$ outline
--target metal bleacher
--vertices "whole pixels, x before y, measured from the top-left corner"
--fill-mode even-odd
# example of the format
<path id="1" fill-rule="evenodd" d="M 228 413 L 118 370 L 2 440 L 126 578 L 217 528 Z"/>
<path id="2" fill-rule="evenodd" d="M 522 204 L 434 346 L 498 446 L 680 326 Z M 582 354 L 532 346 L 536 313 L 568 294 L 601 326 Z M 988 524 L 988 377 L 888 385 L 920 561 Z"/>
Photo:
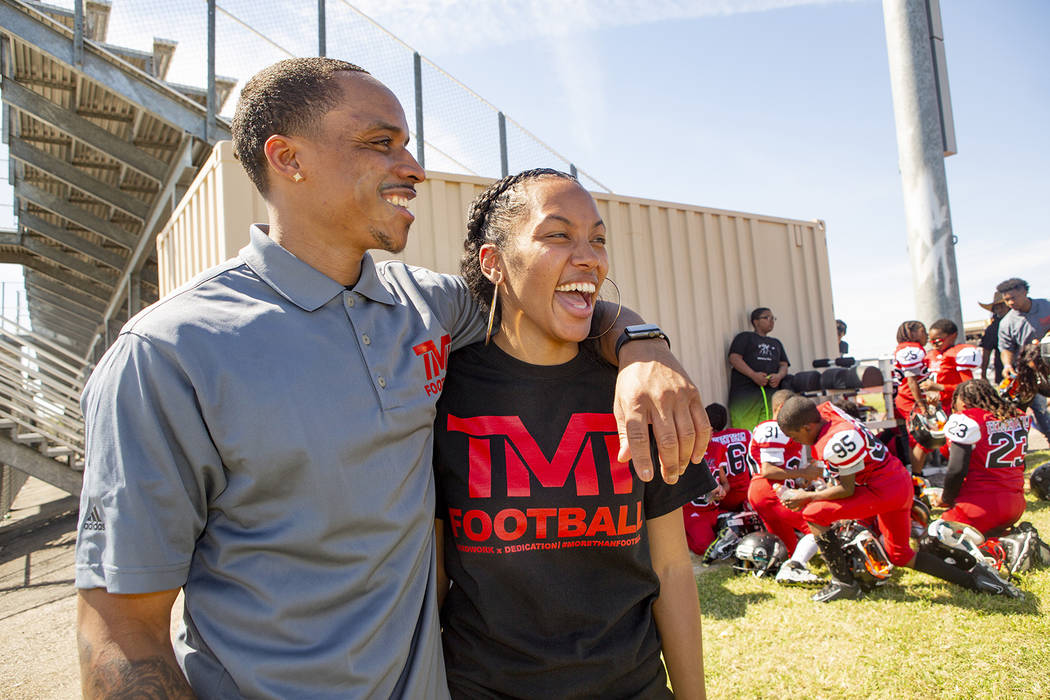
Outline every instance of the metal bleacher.
<path id="1" fill-rule="evenodd" d="M 79 396 L 83 386 L 81 359 L 59 345 L 9 321 L 0 324 L 0 462 L 17 467 L 72 494 L 79 493 L 83 463 L 83 419 L 79 404 Z"/>
<path id="2" fill-rule="evenodd" d="M 125 320 L 159 296 L 154 238 L 217 141 L 229 137 L 229 124 L 216 116 L 237 82 L 212 75 L 208 89 L 165 82 L 175 42 L 154 38 L 152 53 L 106 43 L 110 3 L 98 0 L 78 0 L 75 11 L 40 2 L 0 0 L 0 93 L 3 103 L 3 139 L 9 150 L 8 179 L 13 188 L 15 227 L 0 229 L 0 263 L 21 264 L 31 329 L 5 319 L 0 324 L 0 465 L 0 517 L 28 474 L 77 496 L 82 482 L 83 422 L 78 402 L 85 377 Z"/>

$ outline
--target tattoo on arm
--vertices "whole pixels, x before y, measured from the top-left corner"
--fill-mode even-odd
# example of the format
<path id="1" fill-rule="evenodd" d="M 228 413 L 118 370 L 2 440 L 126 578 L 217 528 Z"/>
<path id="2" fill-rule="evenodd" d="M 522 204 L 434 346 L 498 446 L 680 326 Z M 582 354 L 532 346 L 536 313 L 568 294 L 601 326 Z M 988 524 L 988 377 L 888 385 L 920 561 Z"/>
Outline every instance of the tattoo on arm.
<path id="1" fill-rule="evenodd" d="M 158 656 L 135 660 L 121 659 L 104 662 L 96 667 L 92 679 L 92 689 L 95 697 L 117 700 L 129 699 L 146 700 L 193 700 L 195 696 L 181 672 Z"/>

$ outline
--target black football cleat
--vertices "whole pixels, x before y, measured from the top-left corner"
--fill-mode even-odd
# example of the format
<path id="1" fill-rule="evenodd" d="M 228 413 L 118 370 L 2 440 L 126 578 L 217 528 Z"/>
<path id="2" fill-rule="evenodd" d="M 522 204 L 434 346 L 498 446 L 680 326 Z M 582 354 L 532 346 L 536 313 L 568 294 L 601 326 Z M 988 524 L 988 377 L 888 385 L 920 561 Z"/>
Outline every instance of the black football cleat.
<path id="1" fill-rule="evenodd" d="M 989 568 L 979 564 L 970 572 L 974 577 L 974 581 L 978 591 L 984 592 L 994 595 L 1001 595 L 1017 599 L 1023 599 L 1024 595 L 1022 591 L 1002 578 L 995 572 Z"/>
<path id="2" fill-rule="evenodd" d="M 833 580 L 810 598 L 817 602 L 829 602 L 842 599 L 847 600 L 852 600 L 860 598 L 864 595 L 860 586 L 856 583 L 845 583 L 837 580 Z"/>

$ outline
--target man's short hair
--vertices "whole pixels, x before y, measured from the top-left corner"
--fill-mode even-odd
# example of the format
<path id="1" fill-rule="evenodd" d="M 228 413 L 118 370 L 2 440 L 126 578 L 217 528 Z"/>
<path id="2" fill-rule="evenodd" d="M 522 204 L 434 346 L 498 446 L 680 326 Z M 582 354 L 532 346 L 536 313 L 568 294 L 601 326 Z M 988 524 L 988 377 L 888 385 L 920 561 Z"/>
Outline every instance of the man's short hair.
<path id="1" fill-rule="evenodd" d="M 855 419 L 863 420 L 863 413 L 859 404 L 854 401 L 843 396 L 839 396 L 829 402 L 834 406 Z"/>
<path id="2" fill-rule="evenodd" d="M 797 395 L 788 398 L 780 409 L 777 420 L 779 426 L 786 433 L 794 433 L 811 423 L 820 423 L 822 419 L 815 402 L 808 397 Z"/>
<path id="3" fill-rule="evenodd" d="M 836 327 L 837 333 L 844 335 L 847 330 L 847 325 L 844 321 L 840 319 L 836 319 L 835 324 L 836 322 Z"/>
<path id="4" fill-rule="evenodd" d="M 996 288 L 996 292 L 1005 293 L 1005 292 L 1023 288 L 1023 289 L 1027 295 L 1029 289 L 1029 285 L 1025 280 L 1018 278 L 1011 278 L 1001 282 Z"/>
<path id="5" fill-rule="evenodd" d="M 931 330 L 935 329 L 946 335 L 958 334 L 958 328 L 956 324 L 949 319 L 939 319 L 930 325 Z"/>
<path id="6" fill-rule="evenodd" d="M 770 399 L 770 410 L 774 412 L 778 411 L 787 400 L 796 395 L 792 390 L 786 389 L 780 389 L 773 393 Z"/>
<path id="7" fill-rule="evenodd" d="M 302 57 L 283 60 L 261 70 L 248 80 L 241 92 L 236 108 L 231 129 L 234 153 L 260 193 L 265 196 L 268 190 L 267 163 L 264 148 L 267 139 L 273 134 L 292 135 L 310 135 L 316 132 L 324 115 L 337 104 L 342 96 L 342 88 L 333 78 L 339 71 L 368 73 L 363 68 L 341 60 L 318 57 Z"/>
<path id="8" fill-rule="evenodd" d="M 711 403 L 705 407 L 706 412 L 713 431 L 719 431 L 725 429 L 728 422 L 728 413 L 726 407 L 718 403 Z"/>
<path id="9" fill-rule="evenodd" d="M 766 313 L 772 310 L 768 307 L 758 307 L 753 309 L 750 315 L 750 321 L 753 325 L 758 318 Z"/>

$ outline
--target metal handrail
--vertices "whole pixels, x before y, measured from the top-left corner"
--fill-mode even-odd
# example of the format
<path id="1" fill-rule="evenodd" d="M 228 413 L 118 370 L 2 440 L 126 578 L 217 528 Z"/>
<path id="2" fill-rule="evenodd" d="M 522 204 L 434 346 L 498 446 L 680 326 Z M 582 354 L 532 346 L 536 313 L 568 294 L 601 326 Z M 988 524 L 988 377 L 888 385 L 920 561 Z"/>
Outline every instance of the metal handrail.
<path id="1" fill-rule="evenodd" d="M 72 377 L 76 377 L 82 388 L 83 380 L 79 379 L 82 368 L 82 359 L 74 355 L 59 345 L 39 335 L 10 319 L 4 317 L 0 323 L 0 334 L 18 344 L 32 347 L 37 356 L 47 358 L 50 362 L 65 368 Z M 12 326 L 16 329 L 17 333 L 8 332 L 8 326 Z"/>
<path id="2" fill-rule="evenodd" d="M 40 449 L 46 453 L 49 448 L 62 447 L 69 451 L 68 462 L 71 467 L 84 455 L 84 426 L 79 400 L 83 385 L 78 358 L 59 346 L 11 320 L 4 318 L 0 323 L 0 418 L 18 434 L 34 433 L 42 437 Z"/>
<path id="3" fill-rule="evenodd" d="M 39 393 L 6 382 L 0 383 L 0 403 L 5 402 L 23 407 L 24 412 L 32 417 L 64 422 L 78 430 L 83 418 L 78 413 L 72 414 L 63 406 L 48 399 Z M 9 389 L 8 395 L 3 394 L 4 389 Z"/>
<path id="4" fill-rule="evenodd" d="M 82 421 L 53 408 L 44 400 L 39 397 L 27 394 L 12 394 L 0 395 L 0 405 L 20 414 L 29 422 L 52 425 L 66 434 L 66 438 L 78 444 L 82 441 Z"/>
<path id="5" fill-rule="evenodd" d="M 82 444 L 83 438 L 82 423 L 50 410 L 36 402 L 32 396 L 25 399 L 25 395 L 6 397 L 0 396 L 0 406 L 20 416 L 27 424 L 35 426 L 39 425 L 46 426 L 63 435 L 62 440 L 78 445 Z"/>
<path id="6" fill-rule="evenodd" d="M 69 405 L 49 400 L 46 396 L 30 387 L 10 382 L 10 376 L 0 376 L 4 381 L 0 382 L 0 403 L 5 402 L 9 404 L 21 406 L 21 410 L 30 418 L 57 421 L 67 424 L 79 432 L 83 423 L 82 417 L 79 411 L 71 411 Z M 8 390 L 6 395 L 2 392 Z"/>
<path id="7" fill-rule="evenodd" d="M 6 419 L 11 421 L 28 430 L 26 431 L 39 433 L 54 444 L 71 448 L 77 455 L 83 455 L 83 446 L 82 441 L 79 443 L 67 436 L 60 436 L 57 432 L 50 429 L 50 426 L 41 426 L 0 407 L 0 418 Z"/>
<path id="8" fill-rule="evenodd" d="M 18 385 L 26 385 L 37 384 L 39 391 L 49 395 L 49 400 L 68 406 L 70 410 L 79 413 L 79 393 L 67 386 L 61 381 L 57 382 L 45 373 L 22 364 L 17 364 L 4 361 L 0 356 L 0 378 L 6 377 Z"/>
<path id="9" fill-rule="evenodd" d="M 57 381 L 50 377 L 46 373 L 20 363 L 12 362 L 0 354 L 0 383 L 4 384 L 21 393 L 38 394 L 50 402 L 61 406 L 66 413 L 80 417 L 79 396 L 65 382 Z"/>
<path id="10" fill-rule="evenodd" d="M 46 362 L 47 358 L 42 358 L 21 348 L 15 349 L 8 344 L 0 342 L 0 356 L 8 356 L 11 360 L 8 364 L 19 365 L 39 375 L 44 376 L 42 367 L 46 367 L 46 375 L 53 381 L 58 381 L 66 385 L 72 395 L 78 396 L 83 390 L 82 383 L 78 377 L 70 373 L 59 366 Z"/>

